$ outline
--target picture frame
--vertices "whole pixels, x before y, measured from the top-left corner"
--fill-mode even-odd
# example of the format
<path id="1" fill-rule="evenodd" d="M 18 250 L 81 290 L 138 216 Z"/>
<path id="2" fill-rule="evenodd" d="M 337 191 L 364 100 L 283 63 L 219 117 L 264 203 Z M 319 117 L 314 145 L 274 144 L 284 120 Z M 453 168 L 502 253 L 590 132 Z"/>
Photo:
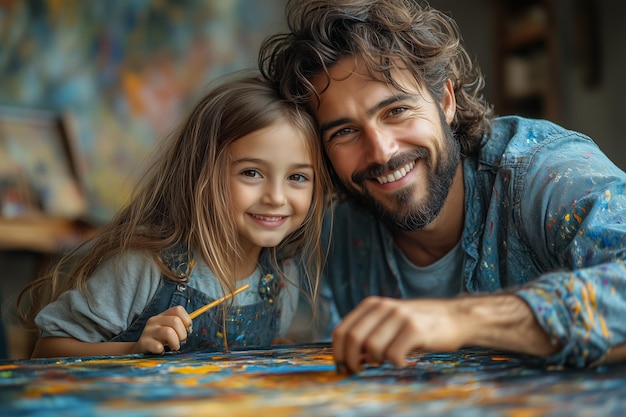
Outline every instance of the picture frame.
<path id="1" fill-rule="evenodd" d="M 86 208 L 86 201 L 82 179 L 82 166 L 79 161 L 71 115 L 47 110 L 4 106 L 0 106 L 0 214 L 4 217 L 24 216 L 42 214 L 48 216 L 75 219 L 84 215 Z"/>

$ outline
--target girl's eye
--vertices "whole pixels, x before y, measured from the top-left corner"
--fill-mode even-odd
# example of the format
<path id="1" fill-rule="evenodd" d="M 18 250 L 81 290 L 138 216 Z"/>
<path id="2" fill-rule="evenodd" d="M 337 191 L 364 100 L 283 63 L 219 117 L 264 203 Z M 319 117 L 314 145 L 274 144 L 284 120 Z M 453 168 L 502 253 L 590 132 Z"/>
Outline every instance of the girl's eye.
<path id="1" fill-rule="evenodd" d="M 253 178 L 258 178 L 262 175 L 260 175 L 259 171 L 251 169 L 247 170 L 246 170 L 241 173 L 242 175 Z"/>
<path id="2" fill-rule="evenodd" d="M 308 177 L 302 174 L 294 174 L 289 176 L 289 180 L 299 182 L 303 182 L 308 181 Z"/>

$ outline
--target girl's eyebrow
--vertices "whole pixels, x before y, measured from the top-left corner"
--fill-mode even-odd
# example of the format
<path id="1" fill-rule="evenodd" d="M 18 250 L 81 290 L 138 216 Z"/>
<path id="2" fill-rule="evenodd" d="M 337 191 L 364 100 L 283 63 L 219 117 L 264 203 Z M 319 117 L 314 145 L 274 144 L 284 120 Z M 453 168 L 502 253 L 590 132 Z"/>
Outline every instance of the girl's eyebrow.
<path id="1" fill-rule="evenodd" d="M 240 158 L 242 159 L 233 160 L 232 163 L 235 164 L 246 163 L 267 164 L 268 162 L 262 159 L 254 158 Z M 314 169 L 313 164 L 307 163 L 296 163 L 291 165 L 294 169 Z"/>
<path id="2" fill-rule="evenodd" d="M 232 163 L 261 163 L 265 162 L 261 159 L 248 157 L 243 157 L 245 158 L 235 159 L 232 160 Z"/>
<path id="3" fill-rule="evenodd" d="M 407 94 L 394 94 L 394 95 L 383 100 L 373 106 L 366 111 L 367 117 L 372 117 L 375 113 L 384 108 L 395 102 L 399 101 L 412 100 L 414 96 Z M 329 130 L 338 126 L 348 123 L 353 120 L 349 118 L 341 118 L 325 123 L 320 126 L 320 133 L 323 135 Z"/>

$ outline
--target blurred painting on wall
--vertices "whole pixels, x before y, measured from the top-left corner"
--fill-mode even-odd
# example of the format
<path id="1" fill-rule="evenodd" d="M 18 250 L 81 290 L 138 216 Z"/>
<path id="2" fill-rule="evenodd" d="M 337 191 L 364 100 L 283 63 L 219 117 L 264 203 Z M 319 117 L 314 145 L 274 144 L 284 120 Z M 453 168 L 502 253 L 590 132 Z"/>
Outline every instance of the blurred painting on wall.
<path id="1" fill-rule="evenodd" d="M 78 171 L 71 137 L 64 117 L 51 112 L 29 109 L 5 107 L 0 106 L 0 167 L 0 200 L 1 216 L 6 217 L 35 216 L 40 214 L 48 216 L 77 219 L 85 214 L 86 202 L 80 185 L 81 181 Z"/>
<path id="2" fill-rule="evenodd" d="M 1 0 L 0 8 L 0 105 L 28 107 L 73 115 L 77 138 L 76 149 L 84 163 L 84 183 L 89 214 L 92 218 L 106 220 L 126 202 L 136 177 L 157 141 L 173 132 L 185 113 L 205 90 L 209 82 L 226 73 L 256 66 L 258 48 L 265 36 L 280 30 L 284 14 L 284 0 L 148 0 L 83 2 L 79 0 Z"/>

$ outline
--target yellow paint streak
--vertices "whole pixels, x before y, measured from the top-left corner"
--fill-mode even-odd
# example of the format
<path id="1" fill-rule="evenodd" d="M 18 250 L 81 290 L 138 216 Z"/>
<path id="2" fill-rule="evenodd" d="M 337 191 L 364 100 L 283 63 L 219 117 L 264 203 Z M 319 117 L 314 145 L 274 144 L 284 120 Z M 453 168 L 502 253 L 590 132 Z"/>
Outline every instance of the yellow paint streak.
<path id="1" fill-rule="evenodd" d="M 187 387 L 195 387 L 200 385 L 200 381 L 197 380 L 199 379 L 193 378 L 187 378 L 183 379 L 179 380 L 181 381 L 177 381 L 177 385 Z"/>
<path id="2" fill-rule="evenodd" d="M 596 309 L 597 307 L 596 290 L 594 285 L 590 283 L 588 283 L 587 286 L 587 288 L 589 292 L 590 301 L 593 308 Z"/>
<path id="3" fill-rule="evenodd" d="M 94 359 L 93 361 L 99 364 L 114 365 L 118 365 L 126 367 L 143 368 L 152 368 L 160 366 L 164 363 L 162 359 L 127 359 L 105 358 L 103 359 Z M 62 362 L 57 363 L 67 367 L 82 367 L 90 362 L 89 360 L 84 362 L 77 362 L 66 364 Z"/>
<path id="4" fill-rule="evenodd" d="M 186 366 L 174 368 L 170 370 L 171 373 L 175 373 L 187 375 L 196 375 L 222 371 L 223 367 L 211 364 L 200 366 Z"/>
<path id="5" fill-rule="evenodd" d="M 569 222 L 571 219 L 571 217 L 569 213 L 564 216 L 564 217 L 567 222 Z"/>
<path id="6" fill-rule="evenodd" d="M 585 326 L 588 331 L 591 325 L 595 324 L 595 319 L 593 310 L 591 305 L 589 292 L 587 288 L 583 286 L 581 289 L 581 293 L 583 304 L 588 316 L 589 316 L 589 320 L 585 322 Z"/>
<path id="7" fill-rule="evenodd" d="M 554 407 L 546 405 L 542 406 L 534 406 L 530 405 L 523 408 L 514 409 L 506 411 L 505 416 L 508 417 L 533 417 L 554 411 Z"/>
<path id="8" fill-rule="evenodd" d="M 603 317 L 601 316 L 599 316 L 599 320 L 603 336 L 607 338 L 612 337 L 611 333 L 608 329 L 606 325 L 606 323 Z"/>
<path id="9" fill-rule="evenodd" d="M 72 392 L 76 388 L 71 383 L 67 383 L 59 382 L 60 383 L 53 384 L 39 385 L 35 387 L 28 387 L 25 393 L 25 396 L 31 398 L 39 398 L 43 396 L 56 395 L 63 394 L 68 392 Z"/>

